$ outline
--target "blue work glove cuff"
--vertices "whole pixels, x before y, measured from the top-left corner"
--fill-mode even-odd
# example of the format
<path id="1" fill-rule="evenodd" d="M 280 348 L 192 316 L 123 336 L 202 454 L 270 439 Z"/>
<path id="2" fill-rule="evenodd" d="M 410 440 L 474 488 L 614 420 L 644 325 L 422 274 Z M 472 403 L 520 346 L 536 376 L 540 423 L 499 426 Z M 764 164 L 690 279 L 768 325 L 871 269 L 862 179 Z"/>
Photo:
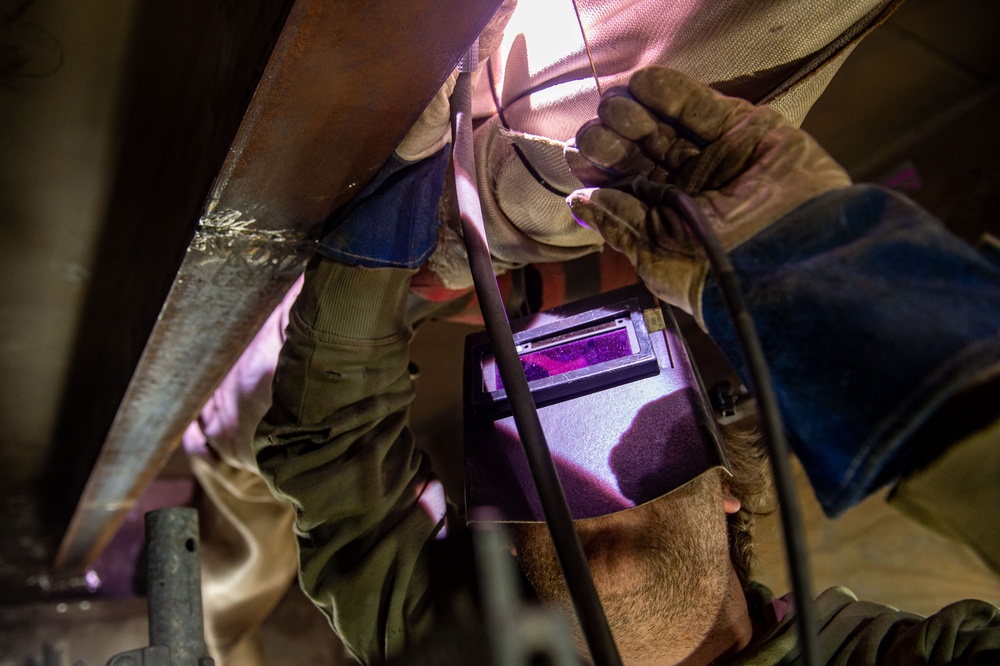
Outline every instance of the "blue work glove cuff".
<path id="1" fill-rule="evenodd" d="M 936 452 L 911 450 L 908 439 L 944 404 L 1000 359 L 1000 270 L 972 248 L 949 233 L 926 212 L 901 196 L 870 186 L 857 186 L 828 193 L 811 201 L 729 253 L 763 344 L 790 440 L 827 515 L 836 516 L 882 486 L 894 481 L 915 455 L 932 456 Z M 712 277 L 706 282 L 702 306 L 707 329 L 738 370 L 744 369 L 741 354 L 718 287 Z M 952 442 L 940 441 L 940 452 Z"/>
<path id="2" fill-rule="evenodd" d="M 435 247 L 439 223 L 438 206 L 443 189 L 449 154 L 447 147 L 427 158 L 416 162 L 406 161 L 394 153 L 367 186 L 328 222 L 328 231 L 319 243 L 318 252 L 325 257 L 348 265 L 372 268 L 417 268 L 427 259 Z"/>

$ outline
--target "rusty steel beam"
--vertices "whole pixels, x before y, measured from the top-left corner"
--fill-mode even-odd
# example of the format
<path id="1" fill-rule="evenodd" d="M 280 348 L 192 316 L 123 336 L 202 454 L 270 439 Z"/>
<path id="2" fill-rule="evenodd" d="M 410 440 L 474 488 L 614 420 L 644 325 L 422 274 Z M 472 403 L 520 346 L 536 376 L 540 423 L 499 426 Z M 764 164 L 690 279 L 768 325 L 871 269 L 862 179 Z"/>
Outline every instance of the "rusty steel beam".
<path id="1" fill-rule="evenodd" d="M 207 198 L 203 214 L 60 545 L 53 568 L 62 571 L 81 570 L 98 555 L 179 443 L 182 433 L 301 270 L 313 250 L 321 224 L 374 175 L 499 5 L 501 0 L 401 0 L 361 3 L 344 0 L 295 0 L 234 141 Z"/>

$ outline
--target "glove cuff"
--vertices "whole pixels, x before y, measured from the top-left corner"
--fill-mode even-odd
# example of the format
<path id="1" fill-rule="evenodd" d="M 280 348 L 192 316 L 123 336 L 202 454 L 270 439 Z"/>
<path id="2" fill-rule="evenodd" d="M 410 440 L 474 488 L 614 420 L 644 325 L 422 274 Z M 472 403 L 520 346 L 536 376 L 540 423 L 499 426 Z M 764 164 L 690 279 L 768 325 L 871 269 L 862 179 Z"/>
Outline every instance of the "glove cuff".
<path id="1" fill-rule="evenodd" d="M 372 340 L 393 336 L 408 329 L 406 318 L 406 301 L 411 279 L 416 270 L 400 268 L 370 268 L 348 265 L 318 257 L 309 266 L 302 291 L 292 310 L 292 315 L 299 325 L 323 337 L 327 336 L 359 340 Z"/>

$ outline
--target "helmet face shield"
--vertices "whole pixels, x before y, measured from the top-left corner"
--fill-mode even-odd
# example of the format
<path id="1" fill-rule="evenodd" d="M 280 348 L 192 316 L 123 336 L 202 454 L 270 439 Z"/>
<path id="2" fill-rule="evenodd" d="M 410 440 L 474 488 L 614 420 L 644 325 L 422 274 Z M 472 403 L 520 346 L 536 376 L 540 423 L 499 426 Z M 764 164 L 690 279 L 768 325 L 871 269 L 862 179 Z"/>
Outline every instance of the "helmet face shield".
<path id="1" fill-rule="evenodd" d="M 635 507 L 667 494 L 714 467 L 729 468 L 708 402 L 674 318 L 642 286 L 612 292 L 512 322 L 515 341 L 573 519 L 596 517 Z M 497 507 L 508 522 L 545 521 L 485 332 L 467 338 L 465 358 L 465 443 L 467 516 L 475 506 Z"/>

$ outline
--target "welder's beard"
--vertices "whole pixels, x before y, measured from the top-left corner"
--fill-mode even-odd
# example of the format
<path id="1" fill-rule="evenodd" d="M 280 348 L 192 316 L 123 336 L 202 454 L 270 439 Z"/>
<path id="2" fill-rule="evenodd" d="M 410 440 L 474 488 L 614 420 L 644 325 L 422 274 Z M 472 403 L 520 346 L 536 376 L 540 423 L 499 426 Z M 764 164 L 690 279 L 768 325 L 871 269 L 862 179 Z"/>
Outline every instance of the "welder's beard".
<path id="1" fill-rule="evenodd" d="M 701 642 L 712 625 L 730 588 L 731 567 L 725 514 L 722 507 L 719 476 L 711 471 L 679 490 L 640 507 L 607 516 L 575 522 L 608 620 L 623 657 L 630 653 L 683 658 Z M 572 618 L 573 610 L 544 524 L 522 524 L 514 526 L 515 543 L 523 570 L 542 601 L 556 603 Z M 577 629 L 577 643 L 582 643 Z"/>

